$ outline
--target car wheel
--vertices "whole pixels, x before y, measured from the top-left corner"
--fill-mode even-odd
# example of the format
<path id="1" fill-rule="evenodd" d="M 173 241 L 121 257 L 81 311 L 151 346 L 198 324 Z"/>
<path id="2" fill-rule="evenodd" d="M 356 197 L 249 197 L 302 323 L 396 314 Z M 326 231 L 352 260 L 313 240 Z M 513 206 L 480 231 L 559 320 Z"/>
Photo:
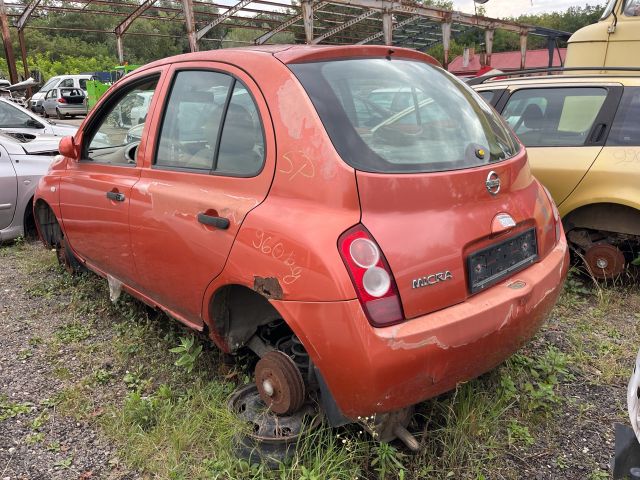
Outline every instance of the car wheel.
<path id="1" fill-rule="evenodd" d="M 56 253 L 59 264 L 65 268 L 66 271 L 72 275 L 77 275 L 85 270 L 84 266 L 75 255 L 68 245 L 64 236 L 60 241 L 58 248 L 56 249 Z"/>
<path id="2" fill-rule="evenodd" d="M 43 114 L 44 118 L 49 118 L 49 116 L 46 110 L 43 110 Z"/>
<path id="3" fill-rule="evenodd" d="M 56 110 L 57 118 L 59 119 L 63 119 L 67 116 L 63 114 L 57 109 Z"/>

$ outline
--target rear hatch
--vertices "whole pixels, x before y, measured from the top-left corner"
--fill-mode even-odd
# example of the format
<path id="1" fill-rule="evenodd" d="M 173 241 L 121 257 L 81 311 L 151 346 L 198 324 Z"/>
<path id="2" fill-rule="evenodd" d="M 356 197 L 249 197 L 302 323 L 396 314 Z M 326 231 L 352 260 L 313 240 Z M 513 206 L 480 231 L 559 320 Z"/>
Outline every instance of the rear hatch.
<path id="1" fill-rule="evenodd" d="M 368 58 L 289 65 L 309 93 L 340 157 L 355 168 L 362 213 L 362 223 L 377 242 L 386 258 L 398 287 L 405 318 L 412 318 L 462 302 L 469 296 L 508 278 L 546 255 L 555 243 L 555 228 L 551 204 L 543 189 L 531 175 L 524 149 L 498 115 L 470 89 L 443 70 L 425 62 L 395 58 Z"/>
<path id="2" fill-rule="evenodd" d="M 72 105 L 80 105 L 84 103 L 85 96 L 83 90 L 76 88 L 61 88 L 60 91 L 60 95 L 63 100 L 64 98 L 64 103 Z"/>

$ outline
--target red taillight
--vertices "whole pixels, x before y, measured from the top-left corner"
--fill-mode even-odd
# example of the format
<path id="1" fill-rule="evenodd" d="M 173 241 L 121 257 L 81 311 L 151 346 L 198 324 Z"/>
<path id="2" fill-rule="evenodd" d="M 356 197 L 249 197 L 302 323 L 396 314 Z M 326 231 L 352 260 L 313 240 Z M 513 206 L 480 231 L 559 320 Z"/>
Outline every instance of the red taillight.
<path id="1" fill-rule="evenodd" d="M 361 225 L 357 225 L 341 235 L 338 242 L 338 248 L 352 280 L 362 307 L 370 323 L 376 327 L 383 327 L 404 321 L 404 316 L 397 287 L 391 270 L 382 252 L 368 231 Z"/>
<path id="2" fill-rule="evenodd" d="M 561 231 L 561 226 L 562 222 L 560 216 L 559 211 L 551 195 L 551 194 L 547 188 L 543 186 L 543 188 L 546 194 L 552 209 L 555 226 L 555 233 L 556 243 L 558 243 L 562 234 Z"/>
<path id="3" fill-rule="evenodd" d="M 58 101 L 58 103 L 67 103 L 66 99 L 64 98 L 59 98 Z"/>

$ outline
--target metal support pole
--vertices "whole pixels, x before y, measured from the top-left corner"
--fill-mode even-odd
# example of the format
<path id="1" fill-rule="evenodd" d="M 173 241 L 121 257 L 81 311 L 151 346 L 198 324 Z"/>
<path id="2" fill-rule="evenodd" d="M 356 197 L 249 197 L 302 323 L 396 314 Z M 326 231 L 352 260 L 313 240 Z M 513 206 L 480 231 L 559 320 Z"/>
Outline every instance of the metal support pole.
<path id="1" fill-rule="evenodd" d="M 198 52 L 198 47 L 195 29 L 195 23 L 193 9 L 193 0 L 183 0 L 183 6 L 186 25 L 188 39 L 191 52 Z"/>
<path id="2" fill-rule="evenodd" d="M 385 10 L 382 15 L 383 23 L 383 30 L 384 44 L 389 46 L 393 45 L 393 21 L 391 12 L 389 10 Z"/>
<path id="3" fill-rule="evenodd" d="M 305 33 L 305 42 L 310 45 L 313 41 L 313 13 L 312 2 L 308 0 L 303 0 L 301 4 Z"/>
<path id="4" fill-rule="evenodd" d="M 15 58 L 10 34 L 8 18 L 4 0 L 0 0 L 0 25 L 6 59 L 11 83 L 13 84 L 18 82 L 18 77 Z"/>
<path id="5" fill-rule="evenodd" d="M 521 69 L 525 69 L 526 67 L 527 45 L 528 36 L 528 32 L 524 31 L 520 33 L 520 38 L 521 60 Z"/>
<path id="6" fill-rule="evenodd" d="M 486 65 L 490 67 L 491 65 L 491 61 L 493 49 L 494 39 L 494 35 L 495 31 L 491 29 L 487 29 L 489 30 L 485 30 L 485 35 L 486 57 Z"/>
<path id="7" fill-rule="evenodd" d="M 549 58 L 548 61 L 548 67 L 550 68 L 554 66 L 554 56 L 556 44 L 556 37 L 551 37 L 551 36 L 547 38 L 547 45 Z"/>
<path id="8" fill-rule="evenodd" d="M 124 65 L 124 53 L 123 40 L 122 35 L 116 34 L 116 43 L 118 59 L 120 65 Z"/>
<path id="9" fill-rule="evenodd" d="M 451 31 L 452 24 L 449 22 L 443 22 L 442 25 L 442 31 L 443 53 L 443 66 L 445 70 L 448 70 L 450 49 Z"/>
<path id="10" fill-rule="evenodd" d="M 24 78 L 25 80 L 29 78 L 30 74 L 27 60 L 26 47 L 24 36 L 24 31 L 21 29 L 19 29 L 18 32 L 19 43 L 20 47 L 24 73 Z M 32 91 L 31 87 L 27 87 L 27 95 L 29 99 L 32 95 Z"/>

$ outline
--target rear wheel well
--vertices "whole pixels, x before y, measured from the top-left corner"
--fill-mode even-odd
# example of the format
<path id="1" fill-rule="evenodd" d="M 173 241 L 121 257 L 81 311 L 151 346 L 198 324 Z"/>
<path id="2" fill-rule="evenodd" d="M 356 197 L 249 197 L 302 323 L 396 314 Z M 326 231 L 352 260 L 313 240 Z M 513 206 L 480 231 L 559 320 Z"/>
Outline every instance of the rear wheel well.
<path id="1" fill-rule="evenodd" d="M 43 200 L 37 200 L 34 210 L 34 224 L 37 224 L 39 231 L 46 246 L 50 248 L 57 248 L 59 247 L 64 236 L 54 212 L 48 204 Z"/>
<path id="2" fill-rule="evenodd" d="M 210 302 L 209 309 L 210 317 L 214 323 L 213 327 L 219 336 L 224 339 L 231 353 L 235 352 L 249 341 L 258 330 L 262 326 L 283 318 L 278 311 L 271 305 L 266 297 L 247 287 L 233 284 L 222 287 L 214 294 Z"/>
<path id="3" fill-rule="evenodd" d="M 582 206 L 568 214 L 563 219 L 563 224 L 567 232 L 576 229 L 588 229 L 630 235 L 640 236 L 640 211 L 624 205 L 609 203 L 600 203 Z"/>

